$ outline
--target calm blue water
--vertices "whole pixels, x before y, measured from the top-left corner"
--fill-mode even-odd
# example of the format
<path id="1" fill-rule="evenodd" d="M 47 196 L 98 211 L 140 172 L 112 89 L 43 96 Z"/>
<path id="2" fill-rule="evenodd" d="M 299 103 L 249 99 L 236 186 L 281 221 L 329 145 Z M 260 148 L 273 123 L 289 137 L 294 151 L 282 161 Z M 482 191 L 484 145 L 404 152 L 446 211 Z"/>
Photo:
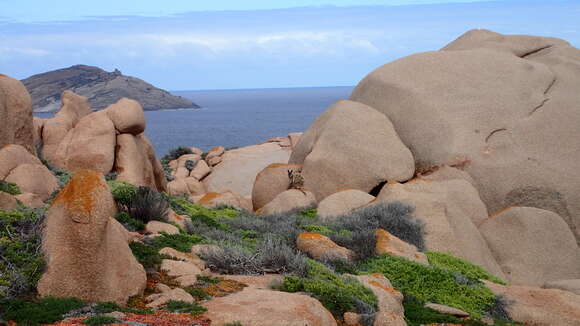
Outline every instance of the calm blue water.
<path id="1" fill-rule="evenodd" d="M 179 146 L 195 146 L 205 150 L 218 145 L 226 147 L 243 146 L 260 143 L 272 137 L 285 136 L 291 132 L 298 132 L 306 130 L 316 117 L 330 105 L 340 99 L 348 99 L 353 87 L 326 87 L 318 88 L 262 89 L 242 90 L 178 91 L 172 93 L 189 98 L 204 109 L 194 110 L 177 110 L 149 111 L 145 113 L 147 121 L 146 133 L 155 147 L 158 156 L 164 155 L 169 149 Z M 36 116 L 47 117 L 53 115 L 48 113 L 37 113 Z"/>

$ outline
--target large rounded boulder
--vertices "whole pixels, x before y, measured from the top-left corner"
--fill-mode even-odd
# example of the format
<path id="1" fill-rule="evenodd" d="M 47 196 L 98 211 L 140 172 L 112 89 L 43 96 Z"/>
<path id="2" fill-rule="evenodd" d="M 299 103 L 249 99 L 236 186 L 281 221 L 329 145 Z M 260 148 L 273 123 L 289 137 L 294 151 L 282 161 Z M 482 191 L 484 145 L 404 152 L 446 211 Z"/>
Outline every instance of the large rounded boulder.
<path id="1" fill-rule="evenodd" d="M 40 296 L 73 297 L 92 302 L 114 301 L 120 303 L 125 303 L 129 297 L 142 293 L 145 287 L 146 277 L 144 268 L 137 262 L 128 245 L 129 235 L 122 225 L 115 220 L 116 204 L 102 175 L 95 171 L 79 170 L 56 198 L 49 210 L 45 221 L 42 246 L 48 266 L 37 286 Z"/>
<path id="2" fill-rule="evenodd" d="M 580 140 L 578 133 L 580 122 L 580 51 L 563 40 L 549 38 L 515 35 L 504 35 L 484 30 L 472 30 L 439 51 L 416 54 L 395 61 L 378 68 L 362 80 L 352 93 L 351 99 L 369 105 L 389 117 L 402 140 L 411 150 L 419 166 L 455 165 L 461 164 L 477 183 L 483 200 L 492 212 L 514 205 L 525 205 L 558 211 L 580 240 L 580 171 L 577 167 L 580 157 Z"/>
<path id="3" fill-rule="evenodd" d="M 342 189 L 351 188 L 367 192 L 388 181 L 406 181 L 414 175 L 414 162 L 412 154 L 406 146 L 402 143 L 389 119 L 383 114 L 364 104 L 351 101 L 339 101 L 322 113 L 303 135 L 300 141 L 292 153 L 289 164 L 303 164 L 304 187 L 315 194 L 318 201 Z"/>
<path id="4" fill-rule="evenodd" d="M 279 194 L 289 189 L 291 181 L 289 177 L 290 171 L 296 171 L 301 170 L 302 166 L 300 165 L 285 164 L 279 163 L 275 163 L 269 165 L 257 174 L 252 191 L 252 199 L 254 210 L 257 210 L 263 207 L 274 199 Z"/>
<path id="5" fill-rule="evenodd" d="M 34 153 L 33 138 L 33 129 L 32 102 L 29 93 L 21 82 L 6 75 L 0 74 L 0 121 L 2 125 L 0 129 L 0 148 L 8 144 L 16 144 L 25 147 L 29 152 Z"/>
<path id="6" fill-rule="evenodd" d="M 506 210 L 497 215 L 493 216 L 480 225 L 480 231 L 487 241 L 494 256 L 511 282 L 516 284 L 542 286 L 549 281 L 580 278 L 580 251 L 570 230 L 562 218 L 556 214 L 550 211 L 527 207 L 514 207 Z"/>

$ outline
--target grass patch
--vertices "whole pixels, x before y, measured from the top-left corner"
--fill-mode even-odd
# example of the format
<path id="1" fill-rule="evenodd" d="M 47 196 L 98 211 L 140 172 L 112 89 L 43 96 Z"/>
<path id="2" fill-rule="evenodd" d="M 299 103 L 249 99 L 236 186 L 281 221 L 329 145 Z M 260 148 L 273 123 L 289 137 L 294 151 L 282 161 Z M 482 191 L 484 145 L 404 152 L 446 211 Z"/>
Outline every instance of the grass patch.
<path id="1" fill-rule="evenodd" d="M 481 267 L 448 254 L 434 251 L 427 251 L 426 254 L 430 264 L 439 268 L 454 272 L 458 272 L 467 277 L 476 280 L 481 279 L 504 285 L 508 284 L 499 278 L 491 274 Z"/>
<path id="2" fill-rule="evenodd" d="M 120 181 L 112 180 L 107 182 L 110 189 L 112 195 L 118 206 L 122 207 L 130 205 L 131 201 L 133 200 L 137 193 L 138 187 L 128 183 Z"/>
<path id="3" fill-rule="evenodd" d="M 303 210 L 299 212 L 300 216 L 301 216 L 308 219 L 315 219 L 318 217 L 316 208 L 311 208 L 309 209 Z"/>
<path id="4" fill-rule="evenodd" d="M 210 209 L 211 208 L 206 208 L 200 205 L 194 204 L 183 198 L 173 196 L 165 195 L 165 197 L 168 201 L 172 209 L 178 214 L 189 216 L 193 223 L 199 222 L 211 227 L 221 229 L 228 229 L 221 221 L 223 219 L 231 219 L 237 217 L 240 212 L 234 208 L 228 207 L 221 207 Z"/>
<path id="5" fill-rule="evenodd" d="M 192 246 L 198 244 L 202 242 L 203 238 L 197 235 L 186 234 L 184 233 L 173 234 L 169 234 L 162 232 L 160 235 L 149 240 L 152 247 L 158 250 L 168 247 L 175 249 L 182 252 L 189 253 L 191 250 Z"/>
<path id="6" fill-rule="evenodd" d="M 94 311 L 101 314 L 115 312 L 131 313 L 138 314 L 151 314 L 154 312 L 150 309 L 145 309 L 129 307 L 125 307 L 121 306 L 114 302 L 100 302 L 95 305 Z"/>
<path id="7" fill-rule="evenodd" d="M 133 232 L 136 231 L 143 231 L 145 228 L 145 223 L 142 222 L 131 217 L 128 213 L 124 212 L 119 212 L 115 217 L 115 219 L 119 222 L 128 230 Z"/>
<path id="8" fill-rule="evenodd" d="M 9 182 L 1 180 L 0 181 L 0 192 L 5 192 L 12 195 L 17 195 L 21 194 L 21 192 L 18 186 L 14 183 Z"/>
<path id="9" fill-rule="evenodd" d="M 321 302 L 325 308 L 329 310 L 332 314 L 340 318 L 346 312 L 355 312 L 363 314 L 368 314 L 374 312 L 377 306 L 377 299 L 371 290 L 362 285 L 359 281 L 351 277 L 337 274 L 326 266 L 312 260 L 308 259 L 308 267 L 306 277 L 292 276 L 288 276 L 284 279 L 281 289 L 287 292 L 299 292 L 303 291 L 311 294 Z"/>
<path id="10" fill-rule="evenodd" d="M 13 321 L 22 326 L 33 326 L 56 322 L 62 320 L 62 316 L 70 311 L 84 307 L 85 303 L 75 298 L 57 298 L 47 297 L 35 302 L 31 302 L 20 299 L 16 299 L 0 301 L 0 314 L 6 321 Z"/>
<path id="11" fill-rule="evenodd" d="M 157 268 L 161 263 L 163 259 L 171 258 L 165 255 L 160 254 L 159 250 L 149 245 L 144 244 L 140 242 L 134 241 L 129 244 L 130 249 L 131 249 L 134 256 L 138 262 L 146 268 Z"/>
<path id="12" fill-rule="evenodd" d="M 96 316 L 92 316 L 84 321 L 83 320 L 83 324 L 91 326 L 98 326 L 112 324 L 120 322 L 116 319 L 116 318 L 108 316 L 102 315 L 94 315 Z"/>
<path id="13" fill-rule="evenodd" d="M 382 273 L 393 283 L 394 287 L 406 294 L 409 294 L 421 301 L 426 301 L 438 303 L 458 308 L 469 313 L 473 317 L 479 319 L 485 311 L 494 305 L 495 295 L 484 284 L 480 283 L 465 285 L 458 283 L 453 273 L 438 267 L 431 266 L 427 266 L 401 258 L 384 255 L 379 257 L 371 259 L 360 266 L 360 270 L 365 273 Z"/>
<path id="14" fill-rule="evenodd" d="M 188 313 L 192 315 L 198 315 L 203 313 L 207 311 L 208 310 L 204 307 L 193 303 L 187 303 L 187 302 L 171 300 L 166 304 L 164 308 L 172 312 L 179 313 Z"/>

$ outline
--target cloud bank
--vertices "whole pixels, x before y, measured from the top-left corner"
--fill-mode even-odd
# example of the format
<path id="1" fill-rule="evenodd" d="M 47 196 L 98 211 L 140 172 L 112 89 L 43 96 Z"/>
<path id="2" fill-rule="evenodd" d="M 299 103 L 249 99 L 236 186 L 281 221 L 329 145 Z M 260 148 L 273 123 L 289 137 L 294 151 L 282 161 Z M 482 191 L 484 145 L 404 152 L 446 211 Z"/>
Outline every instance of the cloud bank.
<path id="1" fill-rule="evenodd" d="M 501 33 L 546 35 L 563 38 L 580 47 L 579 21 L 580 5 L 577 1 L 532 2 L 528 1 L 498 1 L 493 2 L 440 4 L 389 7 L 383 6 L 277 9 L 273 10 L 196 12 L 160 17 L 142 17 L 132 16 L 98 17 L 83 20 L 36 23 L 0 22 L 0 72 L 19 78 L 80 63 L 99 66 L 107 70 L 120 69 L 123 73 L 136 76 L 168 89 L 200 89 L 354 85 L 371 70 L 387 62 L 416 52 L 436 50 L 471 28 L 487 28 Z"/>

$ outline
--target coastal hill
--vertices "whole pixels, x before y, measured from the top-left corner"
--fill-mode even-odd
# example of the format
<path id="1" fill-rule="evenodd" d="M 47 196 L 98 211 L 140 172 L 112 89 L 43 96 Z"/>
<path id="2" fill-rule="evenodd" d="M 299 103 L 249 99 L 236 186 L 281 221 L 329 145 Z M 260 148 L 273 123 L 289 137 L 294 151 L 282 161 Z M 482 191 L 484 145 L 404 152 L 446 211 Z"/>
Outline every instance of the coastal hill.
<path id="1" fill-rule="evenodd" d="M 39 74 L 21 80 L 28 90 L 32 98 L 34 111 L 38 112 L 57 111 L 60 107 L 60 98 L 63 91 L 70 90 L 80 95 L 87 97 L 92 108 L 96 110 L 102 109 L 124 97 L 137 100 L 145 110 L 154 110 L 188 108 L 200 108 L 196 104 L 185 98 L 173 95 L 165 90 L 156 87 L 138 78 L 124 75 L 117 69 L 112 72 L 105 71 L 97 67 L 84 65 L 75 65 L 70 67 Z"/>

